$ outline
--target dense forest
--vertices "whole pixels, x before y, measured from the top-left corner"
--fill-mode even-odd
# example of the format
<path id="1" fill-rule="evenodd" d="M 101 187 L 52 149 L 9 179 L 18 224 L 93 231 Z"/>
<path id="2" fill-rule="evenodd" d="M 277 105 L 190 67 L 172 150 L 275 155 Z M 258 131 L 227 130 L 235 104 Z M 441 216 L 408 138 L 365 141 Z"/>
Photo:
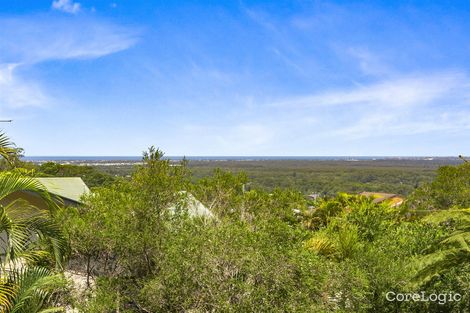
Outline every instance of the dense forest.
<path id="1" fill-rule="evenodd" d="M 0 306 L 3 312 L 53 312 L 65 309 L 71 312 L 225 312 L 470 312 L 470 163 L 462 161 L 459 165 L 439 167 L 427 180 L 409 176 L 413 189 L 381 190 L 409 194 L 402 206 L 393 206 L 386 202 L 378 203 L 372 198 L 341 192 L 333 180 L 325 195 L 314 200 L 305 197 L 306 189 L 283 185 L 266 187 L 256 183 L 243 171 L 231 171 L 214 168 L 208 173 L 195 176 L 185 159 L 176 165 L 165 158 L 160 150 L 151 148 L 143 155 L 142 164 L 134 166 L 128 177 L 113 176 L 93 169 L 47 163 L 40 166 L 21 162 L 18 151 L 4 134 L 0 136 L 0 153 L 2 157 L 0 180 L 0 230 L 4 237 L 0 289 Z M 81 175 L 92 188 L 92 193 L 83 199 L 84 205 L 77 207 L 62 207 L 33 177 Z M 24 201 L 7 202 L 9 195 L 22 190 L 37 193 L 51 208 L 44 212 Z M 209 216 L 193 216 L 187 208 L 188 195 L 193 195 L 213 213 Z M 390 167 L 385 173 L 388 186 L 399 185 Z M 85 277 L 85 287 L 77 286 L 70 273 Z M 357 170 L 353 175 L 369 175 Z"/>
<path id="2" fill-rule="evenodd" d="M 329 196 L 335 196 L 338 192 L 357 193 L 364 191 L 379 191 L 400 194 L 406 196 L 423 183 L 430 182 L 436 176 L 436 171 L 440 166 L 461 164 L 461 160 L 457 158 L 443 157 L 439 158 L 380 158 L 364 160 L 319 160 L 285 159 L 271 160 L 267 159 L 249 160 L 202 160 L 188 159 L 187 166 L 191 172 L 191 180 L 195 183 L 202 178 L 211 176 L 216 169 L 221 169 L 234 173 L 245 173 L 249 181 L 246 187 L 270 191 L 276 188 L 285 188 L 294 189 L 309 194 L 313 193 Z M 90 186 L 101 185 L 104 180 L 108 180 L 112 177 L 130 177 L 137 162 L 119 160 L 117 161 L 79 161 L 68 163 L 61 161 L 57 163 L 49 162 L 37 162 L 41 165 L 40 171 L 50 175 L 60 175 L 81 176 Z M 108 178 L 104 178 L 104 174 L 109 174 Z"/>
<path id="3" fill-rule="evenodd" d="M 235 173 L 242 172 L 246 173 L 253 188 L 270 191 L 276 188 L 291 188 L 309 194 L 313 193 L 330 196 L 335 196 L 338 192 L 357 193 L 364 191 L 380 191 L 408 195 L 422 183 L 430 182 L 435 176 L 436 170 L 439 166 L 455 164 L 456 159 L 436 159 L 431 160 L 387 159 L 346 161 L 342 160 L 275 160 L 247 161 L 221 161 L 217 162 L 197 161 L 190 161 L 188 165 L 192 171 L 194 181 L 210 175 L 217 167 Z"/>

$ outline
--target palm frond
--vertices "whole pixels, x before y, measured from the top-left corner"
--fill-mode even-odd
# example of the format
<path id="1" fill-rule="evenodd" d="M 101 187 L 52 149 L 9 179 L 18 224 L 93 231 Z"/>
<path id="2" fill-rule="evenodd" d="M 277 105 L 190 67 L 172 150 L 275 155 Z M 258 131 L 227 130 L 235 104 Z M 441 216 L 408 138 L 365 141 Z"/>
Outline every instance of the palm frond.
<path id="1" fill-rule="evenodd" d="M 334 241 L 323 235 L 323 236 L 319 235 L 311 238 L 307 241 L 304 243 L 305 248 L 317 254 L 325 256 L 332 256 L 336 254 L 337 252 L 336 246 Z"/>
<path id="2" fill-rule="evenodd" d="M 57 267 L 61 268 L 68 251 L 68 243 L 60 227 L 52 220 L 48 211 L 40 209 L 31 205 L 25 200 L 16 200 L 6 206 L 0 206 L 0 232 L 4 232 L 5 236 L 4 248 L 5 262 L 13 262 L 18 259 L 28 262 L 33 262 L 49 254 L 53 255 Z M 30 248 L 42 245 L 48 247 L 46 251 Z"/>
<path id="3" fill-rule="evenodd" d="M 6 135 L 5 133 L 1 132 L 0 133 L 0 156 L 4 158 L 7 162 L 11 164 L 13 162 L 17 155 L 17 150 L 14 145 Z"/>
<path id="4" fill-rule="evenodd" d="M 0 201 L 17 192 L 31 192 L 39 196 L 46 204 L 50 209 L 54 210 L 58 207 L 57 203 L 60 202 L 59 198 L 52 196 L 42 184 L 36 179 L 32 177 L 25 177 L 19 174 L 15 173 L 2 173 L 0 176 Z"/>
<path id="5" fill-rule="evenodd" d="M 63 307 L 58 307 L 56 308 L 50 308 L 44 309 L 36 313 L 50 313 L 63 312 L 65 311 Z"/>
<path id="6" fill-rule="evenodd" d="M 49 310 L 49 312 L 57 312 L 64 309 L 56 308 L 44 309 L 43 307 L 47 305 L 55 291 L 62 287 L 66 284 L 64 277 L 59 274 L 54 274 L 46 268 L 40 267 L 24 267 L 22 269 L 10 272 L 8 279 L 13 288 L 13 292 L 9 299 L 11 310 L 7 311 L 9 313 L 34 313 Z"/>
<path id="7" fill-rule="evenodd" d="M 11 308 L 11 298 L 12 298 L 14 294 L 14 290 L 13 286 L 8 280 L 3 277 L 2 277 L 0 281 L 0 312 L 8 312 Z"/>
<path id="8" fill-rule="evenodd" d="M 23 219 L 16 219 L 8 214 L 12 206 L 3 207 L 3 205 L 0 209 L 0 232 L 5 233 L 4 240 L 4 248 L 5 262 L 10 262 L 16 258 L 16 254 L 20 253 L 24 251 L 25 245 L 29 237 L 29 233 L 26 225 Z"/>
<path id="9" fill-rule="evenodd" d="M 455 267 L 459 267 L 466 262 L 470 262 L 470 250 L 466 249 L 460 249 L 456 248 L 442 251 L 438 251 L 428 255 L 418 261 L 421 265 L 420 269 L 414 277 L 413 282 L 416 282 L 420 284 L 424 284 L 437 275 L 442 274 Z"/>
<path id="10" fill-rule="evenodd" d="M 470 209 L 459 209 L 457 210 L 443 210 L 432 214 L 426 217 L 424 221 L 432 223 L 448 223 L 452 221 L 456 225 L 457 229 L 443 239 L 436 245 L 431 248 L 428 254 L 418 260 L 417 264 L 419 269 L 413 280 L 418 283 L 425 283 L 435 276 L 446 272 L 463 264 L 470 263 Z"/>

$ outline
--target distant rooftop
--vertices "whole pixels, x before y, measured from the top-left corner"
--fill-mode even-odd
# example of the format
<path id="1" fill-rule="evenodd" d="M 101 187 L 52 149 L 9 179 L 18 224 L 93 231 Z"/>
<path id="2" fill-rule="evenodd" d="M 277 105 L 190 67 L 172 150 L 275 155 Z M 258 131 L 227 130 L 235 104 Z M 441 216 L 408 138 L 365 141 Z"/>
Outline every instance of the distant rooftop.
<path id="1" fill-rule="evenodd" d="M 396 194 L 377 192 L 361 192 L 360 195 L 373 198 L 373 202 L 376 203 L 380 203 L 385 201 L 389 201 L 389 203 L 393 206 L 398 206 L 402 204 L 403 203 L 403 199 L 400 195 Z"/>
<path id="2" fill-rule="evenodd" d="M 51 193 L 66 199 L 71 200 L 76 202 L 80 202 L 80 198 L 84 195 L 89 193 L 90 191 L 88 187 L 80 177 L 41 177 L 37 179 L 40 183 L 44 185 L 47 190 Z"/>
<path id="3" fill-rule="evenodd" d="M 178 208 L 181 209 L 187 210 L 189 216 L 194 217 L 200 217 L 213 218 L 214 216 L 212 212 L 190 193 L 186 191 L 181 191 L 178 193 L 184 197 L 168 208 L 172 213 L 176 212 Z"/>

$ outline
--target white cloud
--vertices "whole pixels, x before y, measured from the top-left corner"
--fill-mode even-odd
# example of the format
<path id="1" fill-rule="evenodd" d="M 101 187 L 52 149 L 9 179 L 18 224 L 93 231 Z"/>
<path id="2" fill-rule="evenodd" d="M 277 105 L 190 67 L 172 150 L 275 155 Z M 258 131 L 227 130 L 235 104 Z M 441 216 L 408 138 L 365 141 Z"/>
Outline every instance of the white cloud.
<path id="1" fill-rule="evenodd" d="M 101 57 L 127 49 L 137 42 L 137 33 L 133 30 L 100 20 L 74 17 L 73 19 L 60 17 L 40 16 L 30 16 L 26 18 L 8 18 L 0 19 L 0 71 L 0 106 L 9 107 L 40 106 L 51 102 L 51 97 L 43 90 L 38 82 L 25 80 L 20 77 L 19 70 L 28 69 L 38 63 L 46 61 L 65 59 L 89 59 Z"/>
<path id="2" fill-rule="evenodd" d="M 4 52 L 0 56 L 0 62 L 23 63 L 37 63 L 43 61 L 55 59 L 76 59 L 95 58 L 124 50 L 135 44 L 138 37 L 137 31 L 98 19 L 82 17 L 67 18 L 57 17 L 38 16 L 36 17 L 20 18 L 0 19 L 0 51 Z"/>
<path id="3" fill-rule="evenodd" d="M 276 33 L 278 32 L 278 30 L 276 26 L 271 20 L 269 16 L 265 13 L 261 11 L 256 10 L 247 8 L 246 7 L 242 7 L 243 12 L 253 21 L 265 29 Z"/>
<path id="4" fill-rule="evenodd" d="M 397 73 L 386 63 L 382 60 L 382 56 L 372 52 L 368 49 L 360 47 L 355 47 L 346 50 L 348 54 L 357 60 L 359 68 L 363 74 L 367 75 L 376 76 L 389 76 Z M 343 50 L 343 48 L 340 49 Z"/>
<path id="5" fill-rule="evenodd" d="M 428 115 L 420 116 L 402 115 L 399 113 L 393 113 L 388 115 L 384 112 L 377 114 L 366 114 L 361 119 L 351 126 L 340 128 L 331 132 L 330 135 L 352 139 L 371 138 L 388 136 L 393 135 L 398 135 L 404 138 L 415 135 L 434 133 L 457 133 L 468 132 L 470 129 L 470 119 L 467 117 L 470 112 L 449 113 L 447 118 L 443 118 L 438 112 L 428 112 Z"/>
<path id="6" fill-rule="evenodd" d="M 52 8 L 56 10 L 62 11 L 67 13 L 74 14 L 80 12 L 81 8 L 81 4 L 77 2 L 73 2 L 72 0 L 54 0 L 52 3 Z"/>
<path id="7" fill-rule="evenodd" d="M 15 76 L 14 72 L 18 65 L 16 64 L 0 64 L 0 106 L 4 108 L 17 108 L 27 106 L 42 106 L 47 102 L 47 98 L 44 93 L 38 85 L 32 82 L 25 81 Z"/>
<path id="8" fill-rule="evenodd" d="M 470 85 L 470 81 L 465 74 L 458 72 L 431 74 L 397 78 L 379 82 L 359 85 L 353 88 L 348 88 L 316 93 L 312 95 L 298 97 L 294 97 L 280 101 L 274 104 L 281 106 L 308 107 L 350 105 L 371 106 L 403 107 L 421 104 L 429 104 L 444 96 L 450 96 L 457 90 L 460 92 L 466 92 L 465 89 Z"/>
<path id="9" fill-rule="evenodd" d="M 454 132 L 470 130 L 470 78 L 463 72 L 447 72 L 443 73 L 425 74 L 402 77 L 348 88 L 316 93 L 311 95 L 286 99 L 275 103 L 273 107 L 282 108 L 288 108 L 300 117 L 309 115 L 321 117 L 322 125 L 316 125 L 318 135 L 339 138 L 359 139 L 363 138 L 396 135 L 402 136 L 435 132 Z"/>

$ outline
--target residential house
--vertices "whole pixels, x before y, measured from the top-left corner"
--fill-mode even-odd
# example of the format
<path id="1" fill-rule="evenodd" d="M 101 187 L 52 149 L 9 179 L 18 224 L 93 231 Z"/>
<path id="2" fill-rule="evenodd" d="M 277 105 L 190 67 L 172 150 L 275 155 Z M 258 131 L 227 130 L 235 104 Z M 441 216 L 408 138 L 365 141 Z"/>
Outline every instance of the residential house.
<path id="1" fill-rule="evenodd" d="M 77 206 L 81 204 L 81 197 L 89 193 L 90 191 L 88 187 L 80 177 L 41 177 L 37 179 L 45 188 L 49 193 L 56 197 L 66 206 Z M 8 204 L 9 203 L 18 199 L 23 199 L 27 201 L 38 208 L 47 209 L 47 205 L 41 197 L 33 192 L 29 191 L 20 191 L 12 194 L 1 201 Z"/>

